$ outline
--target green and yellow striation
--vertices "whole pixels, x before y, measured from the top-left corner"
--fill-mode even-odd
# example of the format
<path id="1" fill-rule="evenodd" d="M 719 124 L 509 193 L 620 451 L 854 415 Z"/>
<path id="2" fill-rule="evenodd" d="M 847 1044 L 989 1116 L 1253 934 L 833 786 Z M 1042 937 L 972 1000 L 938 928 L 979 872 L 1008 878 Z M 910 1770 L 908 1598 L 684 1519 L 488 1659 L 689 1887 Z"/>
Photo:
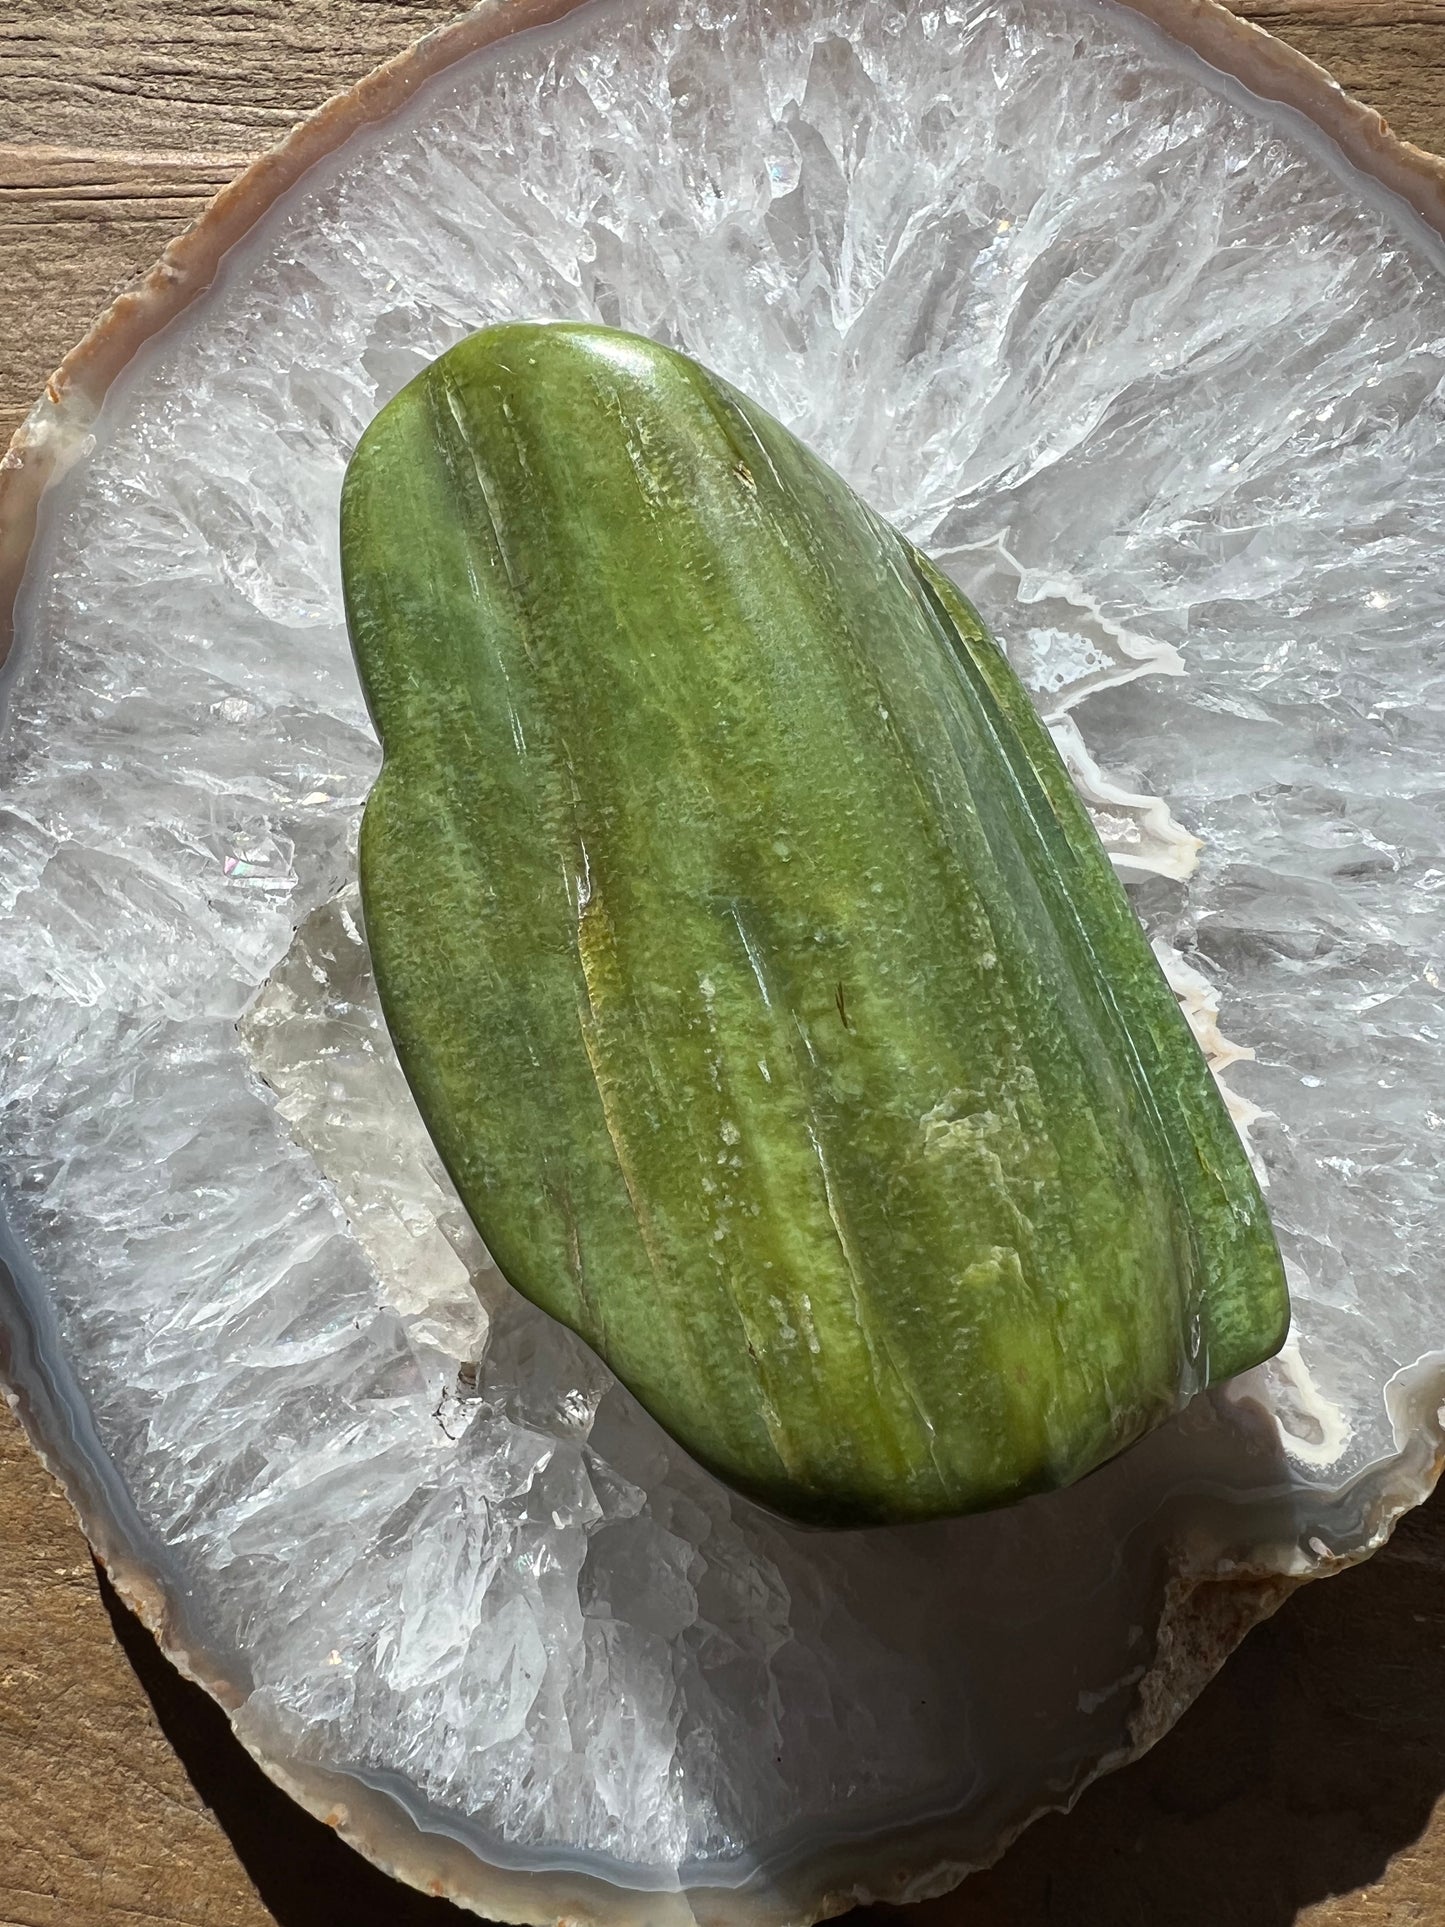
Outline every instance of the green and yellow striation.
<path id="1" fill-rule="evenodd" d="M 1258 1187 L 1207 1068 L 1048 736 L 1004 658 L 952 584 L 765 412 L 679 353 L 603 328 L 560 324 L 489 328 L 444 355 L 383 410 L 364 436 L 345 479 L 342 541 L 348 624 L 386 758 L 362 825 L 361 876 L 367 930 L 386 1016 L 422 1114 L 479 1230 L 513 1284 L 585 1337 L 671 1434 L 723 1479 L 788 1515 L 835 1524 L 907 1520 L 992 1506 L 1074 1479 L 1144 1433 L 1200 1387 L 1265 1359 L 1282 1343 L 1288 1312 L 1281 1266 Z"/>

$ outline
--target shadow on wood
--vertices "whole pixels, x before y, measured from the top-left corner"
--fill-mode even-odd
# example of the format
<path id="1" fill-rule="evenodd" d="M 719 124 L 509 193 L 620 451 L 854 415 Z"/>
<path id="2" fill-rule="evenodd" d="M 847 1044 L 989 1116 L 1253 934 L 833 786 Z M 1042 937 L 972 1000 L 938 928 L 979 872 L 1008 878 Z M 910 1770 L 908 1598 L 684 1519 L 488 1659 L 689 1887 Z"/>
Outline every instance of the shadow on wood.
<path id="1" fill-rule="evenodd" d="M 119 1642 L 148 1697 L 160 1725 L 197 1791 L 229 1838 L 238 1858 L 279 1927 L 443 1927 L 456 1927 L 467 1918 L 447 1901 L 424 1897 L 375 1869 L 323 1824 L 308 1815 L 266 1777 L 234 1737 L 224 1712 L 198 1687 L 181 1677 L 162 1655 L 149 1633 L 121 1602 L 103 1572 L 99 1573 L 101 1594 Z"/>
<path id="2" fill-rule="evenodd" d="M 1029 1830 L 995 1868 L 968 1881 L 955 1894 L 910 1910 L 873 1909 L 854 1917 L 854 1927 L 1124 1927 L 1290 1927 L 1307 1907 L 1312 1927 L 1324 1927 L 1335 1916 L 1327 1901 L 1378 1880 L 1392 1859 L 1418 1840 L 1445 1785 L 1445 1493 L 1405 1520 L 1390 1545 L 1366 1565 L 1297 1592 L 1274 1619 L 1255 1630 L 1173 1732 L 1145 1759 L 1089 1788 L 1071 1814 L 1048 1817 Z M 1386 1919 L 1440 1927 L 1445 1915 L 1438 1849 L 1416 1867 L 1394 1871 Z M 1367 1918 L 1355 1902 L 1339 1912 L 1352 1923 Z"/>
<path id="3" fill-rule="evenodd" d="M 1303 1908 L 1378 1880 L 1391 1858 L 1417 1840 L 1445 1783 L 1445 1497 L 1406 1520 L 1391 1545 L 1366 1566 L 1306 1589 L 1247 1641 L 1184 1721 L 1144 1761 L 1090 1788 L 1072 1814 L 1042 1821 L 993 1869 L 952 1895 L 911 1910 L 862 1909 L 852 1927 L 1265 1927 L 1291 1927 Z M 102 1577 L 102 1590 L 115 1630 L 168 1738 L 280 1927 L 446 1927 L 462 1918 L 448 1903 L 419 1897 L 376 1871 L 269 1782 L 234 1739 L 224 1715 L 202 1692 L 177 1675 Z M 1401 1913 L 1426 1927 L 1445 1920 L 1445 1899 L 1422 1866 L 1424 1910 Z"/>

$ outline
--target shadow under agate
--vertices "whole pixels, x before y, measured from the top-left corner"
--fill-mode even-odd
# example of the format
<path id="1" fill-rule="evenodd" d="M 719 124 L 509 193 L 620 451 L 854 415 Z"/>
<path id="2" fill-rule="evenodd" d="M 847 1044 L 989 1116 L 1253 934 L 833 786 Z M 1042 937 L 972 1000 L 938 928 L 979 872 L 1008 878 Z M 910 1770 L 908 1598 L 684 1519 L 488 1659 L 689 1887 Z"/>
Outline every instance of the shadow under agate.
<path id="1" fill-rule="evenodd" d="M 855 1919 L 879 1927 L 1152 1927 L 1292 1927 L 1302 1910 L 1380 1879 L 1393 1858 L 1418 1840 L 1445 1785 L 1445 1491 L 1404 1519 L 1391 1543 L 1365 1564 L 1293 1595 L 1275 1618 L 1255 1630 L 1178 1725 L 1145 1759 L 1091 1787 L 1070 1814 L 1049 1816 L 1030 1829 L 998 1865 L 944 1898 L 907 1911 L 875 1907 Z M 1398 1917 L 1434 1921 L 1439 1911 L 1417 1914 L 1403 1893 Z"/>
<path id="2" fill-rule="evenodd" d="M 99 1592 L 117 1638 L 149 1700 L 159 1724 L 199 1796 L 228 1837 L 238 1859 L 279 1927 L 332 1927 L 341 1920 L 358 1927 L 446 1927 L 463 1919 L 451 1902 L 426 1897 L 382 1873 L 272 1782 L 235 1738 L 224 1711 L 205 1691 L 179 1675 L 97 1565 Z"/>

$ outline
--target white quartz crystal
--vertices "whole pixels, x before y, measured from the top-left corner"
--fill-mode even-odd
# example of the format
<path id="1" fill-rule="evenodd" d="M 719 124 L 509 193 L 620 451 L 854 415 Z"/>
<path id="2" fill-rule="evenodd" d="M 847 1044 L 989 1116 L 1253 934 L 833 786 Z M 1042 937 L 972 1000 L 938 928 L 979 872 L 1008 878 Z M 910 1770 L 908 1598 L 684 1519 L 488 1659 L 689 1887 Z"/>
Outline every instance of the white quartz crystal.
<path id="1" fill-rule="evenodd" d="M 0 1133 L 5 1205 L 96 1429 L 207 1641 L 250 1689 L 237 1723 L 254 1746 L 391 1787 L 498 1863 L 588 1866 L 649 1887 L 782 1877 L 803 1846 L 947 1813 L 965 1861 L 1127 1744 L 1136 1686 L 1153 1661 L 1165 1556 L 1304 1573 L 1365 1545 L 1393 1480 L 1432 1457 L 1445 1335 L 1438 1256 L 1445 1224 L 1445 654 L 1445 270 L 1427 239 L 1279 110 L 1260 108 L 1106 0 L 610 0 L 467 62 L 304 180 L 114 390 L 87 454 L 51 496 L 22 609 L 0 778 Z M 1051 718 L 1184 994 L 1257 1055 L 1232 1069 L 1285 1248 L 1298 1316 L 1287 1353 L 1070 1491 L 955 1525 L 831 1535 L 780 1525 L 691 1466 L 579 1342 L 510 1293 L 454 1204 L 389 1053 L 349 892 L 357 817 L 378 763 L 340 611 L 336 502 L 346 458 L 380 403 L 463 333 L 498 319 L 568 316 L 619 324 L 685 347 L 773 410 L 976 594 Z"/>

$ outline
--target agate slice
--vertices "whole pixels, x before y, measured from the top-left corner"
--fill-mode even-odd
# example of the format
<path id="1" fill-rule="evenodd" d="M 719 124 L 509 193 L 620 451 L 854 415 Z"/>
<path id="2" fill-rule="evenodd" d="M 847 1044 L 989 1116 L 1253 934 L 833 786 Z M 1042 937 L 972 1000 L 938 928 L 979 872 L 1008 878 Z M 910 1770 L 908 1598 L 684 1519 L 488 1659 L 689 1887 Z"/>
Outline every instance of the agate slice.
<path id="1" fill-rule="evenodd" d="M 10 579 L 30 553 L 7 678 L 0 807 L 4 1369 L 17 1407 L 118 1579 L 276 1777 L 385 1866 L 496 1918 L 801 1921 L 863 1897 L 933 1893 L 1163 1730 L 1250 1621 L 1300 1582 L 1364 1555 L 1435 1481 L 1445 1375 L 1436 1263 L 1442 1220 L 1440 537 L 1445 517 L 1440 179 L 1297 58 L 1207 6 L 1156 7 L 1161 26 L 1107 0 L 606 4 L 562 15 L 485 8 L 327 111 L 243 181 L 65 364 L 0 472 Z M 615 324 L 690 352 L 772 412 L 977 601 L 1047 719 L 1258 1158 L 1289 1275 L 1296 1325 L 1278 1360 L 1210 1395 L 1077 1487 L 962 1522 L 832 1535 L 780 1525 L 686 1461 L 574 1337 L 503 1287 L 434 1158 L 387 1044 L 354 900 L 355 827 L 379 762 L 342 623 L 336 528 L 342 471 L 368 421 L 415 373 L 477 326 L 518 316 Z"/>
<path id="2" fill-rule="evenodd" d="M 614 328 L 513 322 L 472 334 L 405 387 L 362 436 L 342 487 L 341 558 L 348 631 L 385 760 L 363 812 L 358 862 L 365 930 L 390 1034 L 422 1116 L 466 1207 L 509 1283 L 582 1336 L 676 1442 L 731 1487 L 800 1522 L 859 1526 L 963 1515 L 1074 1481 L 1179 1409 L 1196 1392 L 1272 1357 L 1289 1322 L 1279 1254 L 1254 1174 L 1213 1079 L 1059 755 L 1009 662 L 955 586 L 765 411 L 685 355 Z"/>

